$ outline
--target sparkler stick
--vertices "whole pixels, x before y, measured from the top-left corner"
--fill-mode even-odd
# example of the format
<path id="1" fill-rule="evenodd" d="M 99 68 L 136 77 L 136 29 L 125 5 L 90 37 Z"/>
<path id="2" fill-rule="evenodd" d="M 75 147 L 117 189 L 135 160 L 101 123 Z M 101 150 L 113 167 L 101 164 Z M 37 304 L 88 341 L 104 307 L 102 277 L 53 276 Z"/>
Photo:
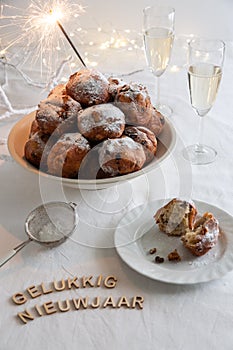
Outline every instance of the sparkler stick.
<path id="1" fill-rule="evenodd" d="M 51 65 L 50 70 L 54 70 L 52 66 L 54 60 L 54 56 L 60 48 L 57 32 L 61 30 L 63 35 L 60 35 L 61 39 L 66 39 L 71 47 L 74 51 L 83 66 L 87 67 L 79 52 L 61 23 L 61 18 L 67 21 L 72 17 L 77 18 L 84 10 L 83 6 L 77 4 L 70 0 L 31 0 L 29 7 L 24 10 L 10 5 L 0 5 L 0 30 L 3 29 L 4 41 L 2 36 L 0 41 L 6 43 L 5 47 L 3 45 L 0 55 L 5 53 L 10 48 L 18 44 L 28 48 L 33 46 L 33 50 L 27 55 L 25 55 L 25 62 L 31 57 L 34 63 L 40 58 L 42 70 L 42 64 L 47 66 Z M 14 31 L 18 26 L 20 30 L 18 35 L 12 35 L 15 33 L 10 31 L 12 27 Z M 12 10 L 14 11 L 12 16 Z"/>
<path id="2" fill-rule="evenodd" d="M 58 19 L 56 22 L 59 27 L 67 40 L 74 51 L 78 57 L 84 67 L 86 67 L 86 65 L 77 49 L 76 48 L 62 25 Z"/>

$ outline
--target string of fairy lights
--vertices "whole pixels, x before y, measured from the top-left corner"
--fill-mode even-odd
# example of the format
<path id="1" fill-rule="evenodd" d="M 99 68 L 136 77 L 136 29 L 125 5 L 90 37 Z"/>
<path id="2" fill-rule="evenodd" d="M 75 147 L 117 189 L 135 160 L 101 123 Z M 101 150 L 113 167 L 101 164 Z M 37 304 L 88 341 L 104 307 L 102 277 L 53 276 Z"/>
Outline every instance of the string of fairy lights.
<path id="1" fill-rule="evenodd" d="M 66 55 L 71 46 L 82 65 L 96 66 L 98 62 L 90 58 L 91 56 L 87 49 L 95 47 L 96 52 L 111 49 L 121 49 L 130 50 L 139 49 L 140 45 L 140 38 L 139 33 L 126 29 L 120 31 L 113 28 L 109 31 L 105 31 L 101 27 L 85 29 L 77 25 L 79 17 L 85 13 L 86 9 L 84 6 L 72 2 L 68 0 L 51 0 L 47 1 L 37 0 L 32 0 L 29 6 L 25 9 L 18 8 L 2 3 L 0 9 L 0 20 L 1 40 L 0 57 L 5 58 L 9 57 L 14 52 L 14 48 L 22 47 L 24 54 L 24 64 L 28 64 L 35 65 L 39 60 L 41 65 L 41 69 L 45 68 L 50 71 L 54 71 L 54 62 L 57 62 L 62 55 Z M 75 26 L 72 31 L 68 32 L 64 27 L 68 24 L 72 23 L 75 19 Z M 78 50 L 86 48 L 84 54 L 86 62 Z M 73 37 L 76 41 L 76 45 L 73 44 Z M 92 32 L 93 38 L 89 37 Z M 100 41 L 104 36 L 104 40 Z"/>
<path id="2" fill-rule="evenodd" d="M 143 46 L 141 33 L 131 29 L 119 29 L 112 27 L 97 26 L 92 28 L 83 28 L 79 23 L 80 17 L 86 15 L 88 10 L 85 6 L 75 3 L 70 0 L 30 0 L 29 6 L 26 8 L 17 7 L 7 4 L 0 0 L 0 63 L 5 73 L 7 67 L 15 68 L 27 84 L 36 86 L 42 88 L 51 87 L 57 83 L 59 79 L 62 81 L 62 74 L 64 67 L 68 66 L 71 72 L 77 70 L 82 66 L 95 67 L 99 67 L 101 62 L 109 53 L 114 55 L 118 53 L 131 53 L 135 55 L 136 51 L 143 57 Z M 18 112 L 11 105 L 4 91 L 4 87 L 7 83 L 7 75 L 5 74 L 2 81 L 0 81 L 0 99 L 6 104 L 8 111 L 8 115 Z M 30 75 L 30 70 L 34 70 L 38 67 L 41 77 L 41 81 L 34 80 Z M 179 70 L 179 66 L 173 64 L 170 68 L 171 72 L 175 72 Z"/>

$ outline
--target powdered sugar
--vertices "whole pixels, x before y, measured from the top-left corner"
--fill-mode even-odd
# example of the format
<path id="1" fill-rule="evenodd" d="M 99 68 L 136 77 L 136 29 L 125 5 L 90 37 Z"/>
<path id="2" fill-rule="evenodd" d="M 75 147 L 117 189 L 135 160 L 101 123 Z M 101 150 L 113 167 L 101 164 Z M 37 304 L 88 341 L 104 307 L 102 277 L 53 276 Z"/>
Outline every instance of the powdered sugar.
<path id="1" fill-rule="evenodd" d="M 110 139 L 105 141 L 102 148 L 104 151 L 104 149 L 108 149 L 109 152 L 114 153 L 123 152 L 121 151 L 125 149 L 124 148 L 131 150 L 141 150 L 142 148 L 142 146 L 134 141 L 130 138 L 126 136 L 126 137 L 115 139 Z"/>
<path id="2" fill-rule="evenodd" d="M 53 242 L 58 241 L 66 235 L 64 234 L 69 234 L 69 231 L 63 233 L 62 235 L 62 232 L 60 232 L 65 229 L 61 226 L 59 229 L 59 227 L 54 225 L 52 222 L 47 222 L 38 233 L 38 237 L 39 241 L 44 242 Z M 57 223 L 56 224 L 57 226 Z M 60 230 L 61 228 L 61 231 Z"/>
<path id="3" fill-rule="evenodd" d="M 118 174 L 123 174 L 131 172 L 137 170 L 141 169 L 146 159 L 144 151 L 142 146 L 134 141 L 129 137 L 125 136 L 125 137 L 113 139 L 109 139 L 105 141 L 99 151 L 99 161 L 100 165 L 104 172 L 111 174 L 112 177 Z"/>
<path id="4" fill-rule="evenodd" d="M 90 148 L 90 146 L 87 140 L 79 133 L 69 133 L 62 135 L 62 136 L 58 141 L 58 142 L 66 144 L 68 148 L 72 146 L 76 146 L 81 149 L 85 150 L 85 149 L 89 150 Z"/>
<path id="5" fill-rule="evenodd" d="M 83 133 L 89 132 L 97 127 L 101 127 L 105 130 L 115 132 L 113 131 L 119 132 L 122 128 L 125 123 L 125 118 L 124 114 L 120 109 L 116 107 L 111 104 L 102 104 L 94 106 L 85 109 L 79 114 L 78 121 L 79 127 Z"/>
<path id="6" fill-rule="evenodd" d="M 193 268 L 199 268 L 204 267 L 210 264 L 210 263 L 215 261 L 218 257 L 218 256 L 217 252 L 213 252 L 211 251 L 209 252 L 203 256 L 196 258 L 188 262 L 189 266 Z"/>
<path id="7" fill-rule="evenodd" d="M 124 93 L 124 97 L 125 96 L 129 98 L 129 100 L 134 101 L 136 95 L 141 95 L 141 99 L 143 99 L 145 100 L 149 98 L 148 92 L 146 88 L 143 85 L 135 83 L 133 83 L 124 85 L 123 86 L 120 91 Z"/>
<path id="8" fill-rule="evenodd" d="M 93 69 L 81 69 L 76 73 L 71 76 L 66 86 L 66 90 L 69 95 L 84 106 L 86 107 L 95 104 L 104 103 L 109 100 L 109 83 L 105 76 L 99 72 Z"/>
<path id="9" fill-rule="evenodd" d="M 201 239 L 203 243 L 208 243 L 208 245 L 215 245 L 217 237 L 218 237 L 219 231 L 217 230 L 215 230 L 211 232 L 206 232 L 204 236 L 200 237 L 200 239 Z"/>

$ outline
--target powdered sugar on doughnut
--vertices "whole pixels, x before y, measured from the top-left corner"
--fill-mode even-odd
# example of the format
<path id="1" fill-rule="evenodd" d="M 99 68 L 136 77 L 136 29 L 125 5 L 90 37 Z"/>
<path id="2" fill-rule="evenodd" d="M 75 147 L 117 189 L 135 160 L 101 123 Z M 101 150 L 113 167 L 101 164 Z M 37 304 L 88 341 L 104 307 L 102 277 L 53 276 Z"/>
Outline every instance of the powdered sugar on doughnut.
<path id="1" fill-rule="evenodd" d="M 101 104 L 94 106 L 90 107 L 82 111 L 79 115 L 78 122 L 79 128 L 82 132 L 84 134 L 88 133 L 97 127 L 102 127 L 105 131 L 118 132 L 122 129 L 122 127 L 125 123 L 125 118 L 124 114 L 120 109 L 116 107 L 111 104 Z"/>
<path id="2" fill-rule="evenodd" d="M 129 137 L 125 136 L 125 137 L 114 139 L 109 139 L 105 141 L 99 151 L 99 162 L 101 167 L 103 171 L 113 176 L 120 174 L 123 174 L 138 170 L 142 167 L 146 159 L 144 151 L 142 146 L 134 141 Z"/>
<path id="3" fill-rule="evenodd" d="M 117 93 L 115 97 L 115 102 L 118 107 L 123 111 L 126 117 L 126 123 L 130 125 L 146 125 L 150 121 L 151 117 L 151 113 L 152 107 L 150 97 L 146 88 L 140 84 L 132 83 L 123 86 L 117 89 Z"/>
<path id="4" fill-rule="evenodd" d="M 141 99 L 146 100 L 146 99 L 150 99 L 147 89 L 141 84 L 133 83 L 132 81 L 132 83 L 121 86 L 120 87 L 119 91 L 124 92 L 124 95 L 130 99 L 128 100 L 134 101 L 136 96 L 139 94 L 141 95 Z"/>
<path id="5" fill-rule="evenodd" d="M 110 97 L 109 90 L 109 83 L 103 74 L 94 69 L 81 69 L 76 73 L 70 76 L 68 83 L 66 85 L 66 90 L 69 95 L 77 101 L 81 103 L 81 105 L 87 107 L 92 105 L 104 103 L 108 102 Z"/>
<path id="6" fill-rule="evenodd" d="M 79 147 L 81 149 L 85 150 L 85 149 L 89 150 L 90 148 L 88 141 L 80 134 L 78 133 L 67 133 L 63 135 L 62 135 L 58 141 L 58 142 L 66 144 L 66 147 L 75 146 Z"/>
<path id="7" fill-rule="evenodd" d="M 130 138 L 126 136 L 126 137 L 121 138 L 117 139 L 110 139 L 105 141 L 102 148 L 107 148 L 109 152 L 115 153 L 119 152 L 123 152 L 122 151 L 125 146 L 127 149 L 135 150 L 135 151 L 142 148 L 142 146 L 134 141 Z"/>

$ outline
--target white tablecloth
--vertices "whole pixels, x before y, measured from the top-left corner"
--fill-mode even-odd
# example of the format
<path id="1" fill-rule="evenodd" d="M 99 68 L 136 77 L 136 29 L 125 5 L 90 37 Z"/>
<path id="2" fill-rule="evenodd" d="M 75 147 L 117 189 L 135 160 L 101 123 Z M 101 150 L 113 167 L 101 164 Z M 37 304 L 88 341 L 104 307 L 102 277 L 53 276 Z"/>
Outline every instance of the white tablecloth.
<path id="1" fill-rule="evenodd" d="M 155 199 L 178 197 L 185 197 L 203 201 L 219 207 L 233 215 L 233 160 L 232 153 L 233 119 L 232 77 L 233 65 L 233 44 L 228 32 L 231 24 L 222 17 L 221 26 L 225 25 L 227 50 L 223 77 L 219 93 L 215 104 L 205 121 L 205 142 L 217 149 L 218 155 L 214 163 L 203 166 L 192 166 L 180 155 L 183 147 L 195 142 L 198 120 L 190 105 L 188 94 L 183 45 L 185 38 L 180 34 L 176 41 L 170 67 L 161 79 L 161 97 L 172 106 L 174 112 L 170 119 L 176 129 L 178 140 L 172 156 L 163 162 L 161 167 L 150 173 L 118 186 L 98 191 L 88 191 L 65 187 L 46 179 L 41 179 L 22 168 L 11 158 L 4 142 L 11 128 L 23 115 L 14 115 L 0 120 L 0 182 L 1 186 L 0 205 L 0 256 L 26 238 L 24 230 L 24 221 L 28 213 L 41 202 L 57 200 L 73 201 L 78 204 L 79 223 L 73 239 L 54 249 L 47 249 L 35 243 L 31 243 L 0 270 L 0 350 L 25 349 L 128 349 L 198 349 L 233 349 L 233 310 L 232 306 L 233 290 L 233 272 L 211 282 L 191 285 L 168 284 L 147 278 L 128 267 L 119 257 L 114 246 L 114 232 L 119 221 L 130 209 Z M 146 67 L 142 50 L 122 51 L 110 49 L 106 61 L 102 60 L 98 68 L 110 73 L 109 56 L 114 73 L 139 71 L 124 78 L 145 84 L 154 99 L 155 82 L 153 77 Z M 134 296 L 144 297 L 143 309 L 122 307 L 90 308 L 39 316 L 35 311 L 35 305 L 41 307 L 42 303 L 88 296 L 92 302 L 98 295 L 103 303 L 109 295 L 117 302 L 122 295 L 131 301 Z M 7 67 L 10 85 L 3 90 L 12 102 L 16 110 L 36 105 L 46 92 L 34 87 L 25 87 L 27 96 L 21 87 L 25 82 Z M 71 279 L 77 276 L 81 287 L 42 295 L 36 299 L 30 298 L 26 288 L 37 285 L 40 290 L 42 281 L 46 289 L 51 286 L 51 282 Z M 82 288 L 81 278 L 93 276 L 91 280 L 95 282 L 99 275 L 105 277 L 114 275 L 117 279 L 116 287 L 111 289 L 104 286 Z M 22 312 L 26 309 L 34 313 L 35 319 L 24 325 L 17 316 L 17 312 Z M 27 304 L 17 305 L 12 301 L 12 296 L 19 292 L 28 296 Z M 227 9 L 232 10 L 232 5 L 227 1 L 216 1 L 216 6 L 227 16 Z M 6 102 L 1 94 L 1 116 L 7 111 Z M 135 3 L 135 17 L 139 17 L 139 3 Z M 185 23 L 185 19 L 180 11 L 177 17 Z M 210 14 L 213 21 L 217 14 L 213 9 Z M 195 8 L 196 13 L 201 10 L 199 2 Z M 194 33 L 190 31 L 182 32 L 186 35 Z M 177 24 L 180 31 L 183 25 Z M 182 10 L 187 13 L 187 6 Z"/>

